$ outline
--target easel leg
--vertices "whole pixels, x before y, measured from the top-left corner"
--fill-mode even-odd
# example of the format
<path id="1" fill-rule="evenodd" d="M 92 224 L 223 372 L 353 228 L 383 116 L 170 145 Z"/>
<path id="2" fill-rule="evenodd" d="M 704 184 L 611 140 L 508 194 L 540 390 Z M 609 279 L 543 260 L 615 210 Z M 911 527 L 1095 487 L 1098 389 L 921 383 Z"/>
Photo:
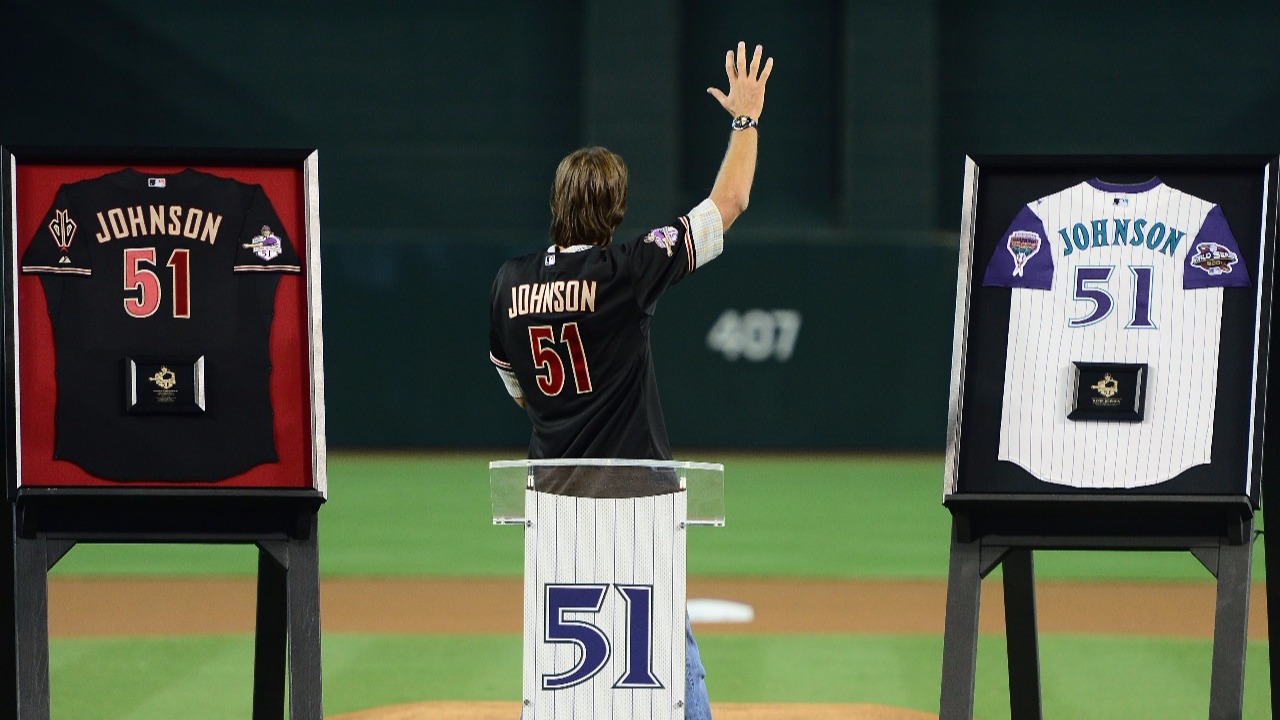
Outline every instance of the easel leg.
<path id="1" fill-rule="evenodd" d="M 16 584 L 14 506 L 6 502 L 0 510 L 0 588 L 0 647 L 3 651 L 0 655 L 0 707 L 0 717 L 18 717 L 18 664 L 17 645 Z"/>
<path id="2" fill-rule="evenodd" d="M 290 565 L 287 584 L 289 638 L 290 720 L 322 720 L 321 652 L 317 528 L 317 518 L 313 512 L 307 520 L 309 527 L 303 538 L 290 539 Z"/>
<path id="3" fill-rule="evenodd" d="M 1252 524 L 1246 541 L 1240 545 L 1221 544 L 1219 551 L 1216 607 L 1209 717 L 1213 720 L 1236 720 L 1242 716 L 1245 660 L 1247 639 L 1252 549 Z"/>
<path id="4" fill-rule="evenodd" d="M 284 715 L 284 695 L 287 643 L 286 585 L 288 557 L 288 547 L 285 541 L 273 541 L 259 545 L 253 698 L 253 720 L 282 720 Z"/>
<path id="5" fill-rule="evenodd" d="M 978 541 L 958 542 L 954 519 L 950 557 L 943 650 L 942 681 L 939 720 L 970 720 L 973 715 L 977 652 L 979 611 L 981 587 L 980 545 Z"/>
<path id="6" fill-rule="evenodd" d="M 16 720 L 50 720 L 47 562 L 44 537 L 38 536 L 30 539 L 16 537 L 14 558 L 16 590 L 14 594 L 16 622 L 17 694 Z"/>
<path id="7" fill-rule="evenodd" d="M 1267 478 L 1275 473 L 1264 473 L 1263 506 L 1262 510 L 1264 526 L 1278 529 L 1263 534 L 1265 567 L 1266 573 L 1266 601 L 1268 625 L 1268 643 L 1270 698 L 1273 715 L 1280 710 L 1280 512 L 1270 514 L 1273 496 L 1280 505 L 1280 493 L 1270 492 L 1271 483 L 1267 483 Z M 1276 543 L 1271 542 L 1272 537 L 1276 538 Z"/>
<path id="8" fill-rule="evenodd" d="M 1010 551 L 1002 562 L 1004 590 L 1006 637 L 1010 691 L 1011 717 L 1020 720 L 1039 720 L 1042 714 L 1038 659 L 1038 645 L 1032 551 L 1028 549 L 1016 549 Z"/>

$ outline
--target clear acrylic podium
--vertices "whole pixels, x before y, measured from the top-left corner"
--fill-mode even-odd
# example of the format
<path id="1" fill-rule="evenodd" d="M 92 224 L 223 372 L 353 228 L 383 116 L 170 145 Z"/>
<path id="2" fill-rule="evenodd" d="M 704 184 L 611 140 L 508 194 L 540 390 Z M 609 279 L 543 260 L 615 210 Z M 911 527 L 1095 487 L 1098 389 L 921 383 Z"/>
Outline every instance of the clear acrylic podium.
<path id="1" fill-rule="evenodd" d="M 618 719 L 641 717 L 663 720 L 684 718 L 685 678 L 685 531 L 691 525 L 724 526 L 723 465 L 706 463 L 601 459 L 498 461 L 489 463 L 494 524 L 525 526 L 523 720 Z"/>

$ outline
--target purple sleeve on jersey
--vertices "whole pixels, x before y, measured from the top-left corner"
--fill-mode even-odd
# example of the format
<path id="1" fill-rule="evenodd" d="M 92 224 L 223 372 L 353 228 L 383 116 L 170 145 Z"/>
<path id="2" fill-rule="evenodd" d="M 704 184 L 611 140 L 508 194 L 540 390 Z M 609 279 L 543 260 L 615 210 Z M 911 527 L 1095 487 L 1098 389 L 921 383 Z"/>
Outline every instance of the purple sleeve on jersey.
<path id="1" fill-rule="evenodd" d="M 987 267 L 983 282 L 984 286 L 1012 287 L 1048 290 L 1052 287 L 1053 268 L 1052 250 L 1041 220 L 1028 206 L 1024 206 L 1003 235 Z"/>
<path id="2" fill-rule="evenodd" d="M 1219 287 L 1250 287 L 1250 278 L 1238 245 L 1220 208 L 1215 205 L 1209 212 L 1186 254 L 1184 262 L 1184 289 Z"/>

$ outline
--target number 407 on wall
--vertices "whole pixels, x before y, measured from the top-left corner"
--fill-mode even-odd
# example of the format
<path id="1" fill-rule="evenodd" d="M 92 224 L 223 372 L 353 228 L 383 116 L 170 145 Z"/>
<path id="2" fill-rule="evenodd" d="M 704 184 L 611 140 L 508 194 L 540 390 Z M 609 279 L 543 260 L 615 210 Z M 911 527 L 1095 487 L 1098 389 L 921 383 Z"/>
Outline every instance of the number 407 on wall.
<path id="1" fill-rule="evenodd" d="M 734 309 L 727 309 L 720 315 L 707 334 L 706 341 L 708 348 L 723 354 L 727 360 L 735 361 L 741 358 L 751 362 L 763 362 L 769 360 L 785 362 L 793 356 L 801 325 L 801 312 L 791 309 L 750 309 L 740 312 Z"/>

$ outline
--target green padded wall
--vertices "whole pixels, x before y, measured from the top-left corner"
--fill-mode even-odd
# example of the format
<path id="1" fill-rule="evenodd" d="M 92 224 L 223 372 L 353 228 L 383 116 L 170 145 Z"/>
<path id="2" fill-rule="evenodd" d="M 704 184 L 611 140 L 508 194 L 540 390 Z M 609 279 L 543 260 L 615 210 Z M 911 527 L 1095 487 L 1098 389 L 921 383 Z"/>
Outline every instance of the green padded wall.
<path id="1" fill-rule="evenodd" d="M 528 428 L 487 362 L 486 305 L 491 276 L 505 257 L 539 248 L 546 240 L 548 184 L 558 158 L 579 145 L 604 144 L 628 158 L 633 182 L 624 236 L 666 222 L 707 195 L 727 137 L 727 117 L 703 89 L 723 81 L 722 52 L 739 38 L 763 43 L 778 60 L 761 126 L 760 170 L 750 210 L 732 230 L 725 256 L 673 290 L 660 306 L 653 339 L 669 426 L 675 447 L 939 449 L 944 439 L 964 155 L 980 153 L 1189 153 L 1274 152 L 1280 149 L 1280 6 L 1262 2 L 1210 4 L 1179 0 L 1152 14 L 1147 6 L 1097 2 L 851 2 L 731 3 L 694 0 L 363 4 L 325 0 L 290 6 L 234 0 L 212 3 L 124 0 L 47 3 L 0 1 L 0 141 L 4 144 L 319 148 L 330 444 L 337 446 L 506 447 L 523 445 Z"/>

